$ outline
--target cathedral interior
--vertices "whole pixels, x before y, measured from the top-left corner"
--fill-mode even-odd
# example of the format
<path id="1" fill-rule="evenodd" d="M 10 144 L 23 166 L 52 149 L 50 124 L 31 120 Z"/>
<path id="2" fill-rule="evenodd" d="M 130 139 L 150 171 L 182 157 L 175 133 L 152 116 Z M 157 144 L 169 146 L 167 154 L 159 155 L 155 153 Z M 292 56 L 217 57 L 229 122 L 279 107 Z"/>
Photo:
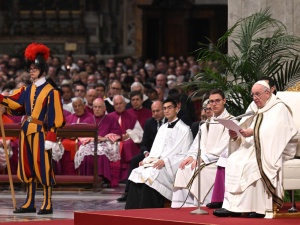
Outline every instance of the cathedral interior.
<path id="1" fill-rule="evenodd" d="M 67 52 L 76 55 L 93 55 L 121 57 L 126 56 L 156 58 L 162 55 L 173 56 L 177 57 L 190 54 L 197 49 L 199 43 L 206 43 L 210 40 L 216 42 L 218 38 L 227 31 L 227 0 L 221 0 L 157 0 L 103 0 L 99 1 L 93 0 L 67 0 L 63 1 L 53 0 L 43 0 L 39 1 L 29 0 L 0 0 L 0 53 L 13 55 L 22 53 L 23 49 L 31 42 L 41 42 L 46 44 L 52 49 L 54 54 L 64 56 Z"/>

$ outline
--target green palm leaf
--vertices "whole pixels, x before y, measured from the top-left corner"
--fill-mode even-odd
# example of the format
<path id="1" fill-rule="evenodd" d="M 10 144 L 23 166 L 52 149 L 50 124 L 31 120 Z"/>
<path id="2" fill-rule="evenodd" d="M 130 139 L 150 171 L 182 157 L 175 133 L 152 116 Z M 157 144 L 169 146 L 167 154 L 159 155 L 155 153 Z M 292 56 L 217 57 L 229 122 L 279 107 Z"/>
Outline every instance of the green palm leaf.
<path id="1" fill-rule="evenodd" d="M 182 87 L 189 88 L 193 87 L 199 93 L 209 92 L 212 88 L 218 88 L 223 90 L 227 99 L 227 107 L 232 114 L 238 114 L 243 113 L 252 100 L 250 94 L 252 85 L 261 77 L 266 76 L 274 78 L 277 90 L 285 90 L 286 86 L 294 80 L 300 79 L 300 62 L 298 56 L 300 49 L 300 39 L 295 36 L 287 34 L 285 26 L 279 21 L 272 18 L 269 8 L 267 8 L 246 18 L 241 19 L 220 38 L 217 43 L 203 44 L 199 42 L 199 47 L 195 52 L 198 61 L 207 61 L 218 62 L 218 68 L 205 68 L 204 71 L 194 76 L 190 82 L 184 83 Z M 222 52 L 229 39 L 233 45 L 235 50 L 229 55 Z"/>

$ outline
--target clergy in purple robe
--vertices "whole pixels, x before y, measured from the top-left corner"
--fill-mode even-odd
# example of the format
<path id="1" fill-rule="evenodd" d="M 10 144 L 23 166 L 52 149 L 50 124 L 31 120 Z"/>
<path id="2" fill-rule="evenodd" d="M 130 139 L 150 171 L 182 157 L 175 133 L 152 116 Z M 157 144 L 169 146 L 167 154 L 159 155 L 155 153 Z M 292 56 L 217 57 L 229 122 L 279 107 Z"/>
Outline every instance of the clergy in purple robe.
<path id="1" fill-rule="evenodd" d="M 140 153 L 139 143 L 141 142 L 143 134 L 143 130 L 136 116 L 125 109 L 126 105 L 125 98 L 121 95 L 115 95 L 113 99 L 114 106 L 115 112 L 110 113 L 113 117 L 117 119 L 121 127 L 122 131 L 122 141 L 120 141 L 120 151 L 121 159 L 116 162 L 111 162 L 111 167 L 112 183 L 111 181 L 112 186 L 118 186 L 119 181 L 127 180 L 130 163 L 131 159 L 135 156 Z"/>
<path id="2" fill-rule="evenodd" d="M 120 158 L 119 144 L 117 141 L 122 137 L 122 131 L 117 119 L 110 114 L 105 114 L 106 110 L 105 104 L 102 98 L 96 98 L 93 103 L 93 109 L 94 113 L 93 117 L 94 121 L 98 128 L 98 146 L 97 150 L 98 160 L 98 173 L 99 177 L 103 177 L 111 183 L 110 161 L 118 161 Z M 81 175 L 94 175 L 94 141 L 92 138 L 85 140 L 86 143 L 81 145 L 75 156 L 75 168 L 79 167 Z"/>
<path id="3" fill-rule="evenodd" d="M 141 92 L 137 91 L 132 91 L 130 94 L 130 99 L 132 107 L 131 109 L 128 109 L 128 112 L 132 113 L 136 115 L 140 124 L 142 128 L 144 128 L 146 120 L 152 117 L 152 113 L 151 110 L 147 109 L 142 106 L 143 100 L 143 95 Z"/>
<path id="4" fill-rule="evenodd" d="M 74 139 L 63 139 L 62 143 L 64 147 L 65 151 L 60 162 L 60 173 L 63 175 L 78 175 L 78 170 L 75 170 L 74 162 L 74 158 L 76 151 L 81 143 L 75 143 L 78 142 Z M 79 97 L 74 97 L 72 103 L 75 112 L 67 117 L 66 118 L 66 124 L 74 124 L 81 123 L 94 124 L 93 115 L 92 115 L 84 110 L 84 105 L 85 107 L 84 101 L 83 99 Z"/>

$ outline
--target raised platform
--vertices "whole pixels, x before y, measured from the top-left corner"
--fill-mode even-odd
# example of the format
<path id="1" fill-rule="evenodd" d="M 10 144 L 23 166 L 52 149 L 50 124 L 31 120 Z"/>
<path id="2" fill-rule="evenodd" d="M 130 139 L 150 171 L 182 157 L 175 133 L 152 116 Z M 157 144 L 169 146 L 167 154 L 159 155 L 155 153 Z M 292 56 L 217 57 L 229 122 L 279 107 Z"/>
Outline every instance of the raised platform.
<path id="1" fill-rule="evenodd" d="M 102 224 L 123 225 L 170 225 L 181 225 L 185 224 L 194 225 L 206 225 L 210 224 L 221 225 L 251 225 L 256 224 L 263 223 L 263 225 L 293 225 L 300 224 L 300 218 L 276 219 L 252 219 L 244 217 L 232 218 L 225 218 L 217 217 L 212 214 L 213 210 L 205 207 L 201 208 L 209 213 L 208 215 L 191 215 L 190 212 L 197 208 L 191 208 L 173 209 L 169 208 L 155 209 L 124 210 L 110 211 L 74 212 L 74 225 L 87 225 L 85 224 L 94 225 Z"/>

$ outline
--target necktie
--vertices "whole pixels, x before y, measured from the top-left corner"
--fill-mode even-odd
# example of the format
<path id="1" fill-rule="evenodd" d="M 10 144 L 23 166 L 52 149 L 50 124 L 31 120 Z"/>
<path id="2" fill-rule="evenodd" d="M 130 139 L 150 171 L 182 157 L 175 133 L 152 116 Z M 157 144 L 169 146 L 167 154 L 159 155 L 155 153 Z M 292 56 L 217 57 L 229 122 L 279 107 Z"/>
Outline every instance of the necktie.
<path id="1" fill-rule="evenodd" d="M 157 120 L 157 131 L 159 129 L 162 123 L 163 122 L 159 120 L 158 122 Z"/>

